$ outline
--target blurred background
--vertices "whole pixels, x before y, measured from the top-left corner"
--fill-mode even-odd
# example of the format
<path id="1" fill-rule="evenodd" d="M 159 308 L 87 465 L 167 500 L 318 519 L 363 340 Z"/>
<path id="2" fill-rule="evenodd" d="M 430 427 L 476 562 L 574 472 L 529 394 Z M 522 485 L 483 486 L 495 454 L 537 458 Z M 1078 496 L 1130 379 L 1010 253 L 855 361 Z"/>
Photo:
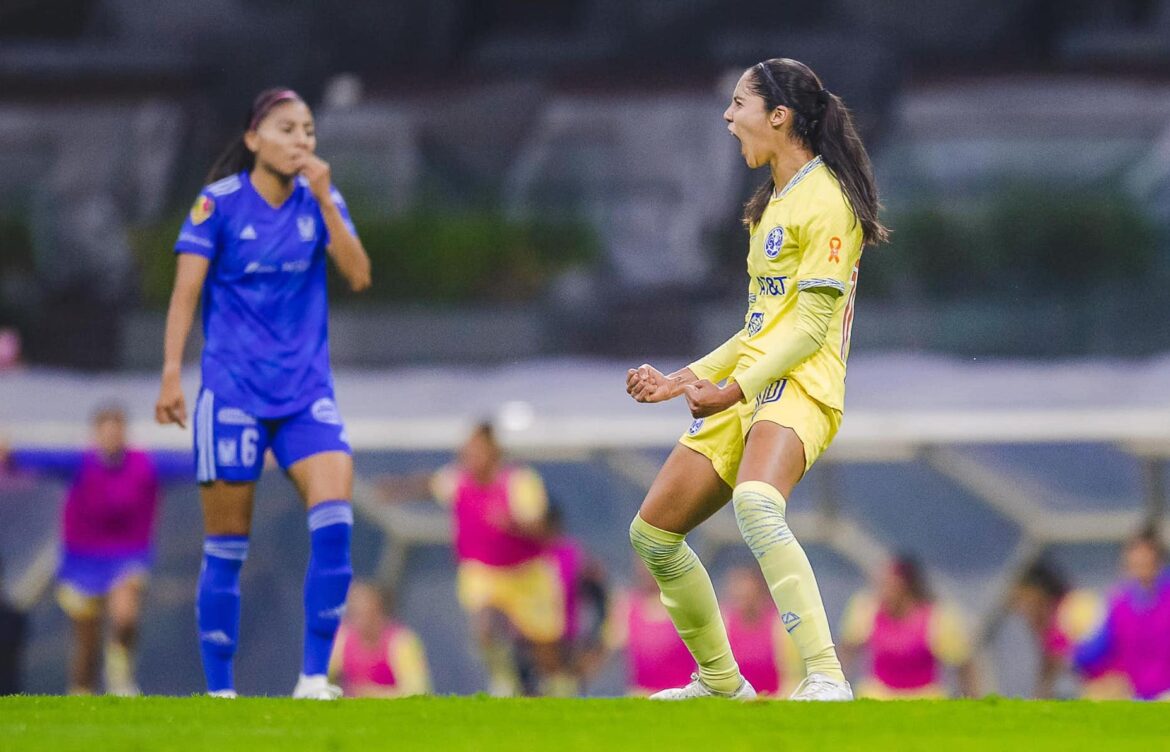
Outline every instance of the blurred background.
<path id="1" fill-rule="evenodd" d="M 742 203 L 765 174 L 748 172 L 720 117 L 738 74 L 759 60 L 782 55 L 807 62 L 854 111 L 872 158 L 894 240 L 864 255 L 854 331 L 847 416 L 839 441 L 797 490 L 793 526 L 808 548 L 835 627 L 849 598 L 892 553 L 911 552 L 968 622 L 987 691 L 1029 695 L 1039 659 L 1024 621 L 1009 609 L 1017 576 L 1043 555 L 1079 585 L 1103 592 L 1119 575 L 1120 543 L 1147 521 L 1161 525 L 1167 495 L 1170 422 L 1170 0 L 733 2 L 709 0 L 352 0 L 340 6 L 320 0 L 0 0 L 0 434 L 11 447 L 84 447 L 93 406 L 115 397 L 130 408 L 132 442 L 158 451 L 189 449 L 190 434 L 150 426 L 178 228 L 216 153 L 238 132 L 255 92 L 278 83 L 298 89 L 314 109 L 320 145 L 374 263 L 374 289 L 363 295 L 333 294 L 330 337 L 340 404 L 356 447 L 358 479 L 438 468 L 478 419 L 494 419 L 505 447 L 540 470 L 570 532 L 603 561 L 611 585 L 633 581 L 625 529 L 667 450 L 690 422 L 683 405 L 636 406 L 623 394 L 624 369 L 646 361 L 671 370 L 706 352 L 741 326 L 746 236 L 738 220 Z M 474 692 L 485 686 L 456 603 L 445 516 L 427 503 L 388 508 L 359 486 L 355 557 L 359 572 L 394 590 L 398 616 L 423 634 L 438 692 Z M 300 635 L 300 579 L 307 552 L 302 511 L 289 484 L 274 472 L 261 483 L 253 548 L 245 573 L 240 688 L 245 693 L 287 693 Z M 0 549 L 8 598 L 31 617 L 24 672 L 28 692 L 64 692 L 68 625 L 51 596 L 63 480 L 35 475 L 0 484 Z M 158 560 L 144 606 L 139 679 L 144 691 L 185 694 L 202 689 L 191 610 L 199 561 L 200 519 L 194 483 L 168 484 L 156 539 Z M 731 519 L 719 516 L 694 536 L 716 573 L 750 560 Z M 588 685 L 594 695 L 624 692 L 621 661 L 614 657 Z M 196 335 L 185 380 L 190 401 L 198 384 Z"/>

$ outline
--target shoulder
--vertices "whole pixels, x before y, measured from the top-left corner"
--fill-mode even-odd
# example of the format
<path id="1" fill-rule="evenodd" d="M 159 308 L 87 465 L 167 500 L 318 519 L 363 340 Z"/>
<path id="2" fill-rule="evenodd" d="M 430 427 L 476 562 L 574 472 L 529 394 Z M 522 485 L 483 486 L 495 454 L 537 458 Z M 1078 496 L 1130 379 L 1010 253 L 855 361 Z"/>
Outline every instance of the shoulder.
<path id="1" fill-rule="evenodd" d="M 243 184 L 241 175 L 232 175 L 206 185 L 201 189 L 191 210 L 190 217 L 193 223 L 198 225 L 216 215 L 221 216 L 238 202 Z"/>
<path id="2" fill-rule="evenodd" d="M 801 192 L 803 214 L 810 220 L 820 219 L 836 222 L 843 220 L 853 221 L 855 214 L 839 181 L 827 165 L 822 165 L 811 173 L 806 180 L 806 190 Z"/>
<path id="3" fill-rule="evenodd" d="M 210 196 L 220 198 L 239 193 L 243 186 L 243 182 L 242 174 L 234 174 L 226 177 L 207 185 L 203 188 L 203 192 Z"/>

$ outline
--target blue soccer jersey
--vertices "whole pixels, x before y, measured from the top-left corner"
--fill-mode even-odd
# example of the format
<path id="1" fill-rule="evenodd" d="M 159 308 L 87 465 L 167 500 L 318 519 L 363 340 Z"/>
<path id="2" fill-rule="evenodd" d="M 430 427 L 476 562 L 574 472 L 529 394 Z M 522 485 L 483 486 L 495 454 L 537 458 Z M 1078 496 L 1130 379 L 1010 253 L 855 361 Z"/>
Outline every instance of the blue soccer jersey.
<path id="1" fill-rule="evenodd" d="M 319 206 L 303 177 L 297 177 L 292 195 L 278 209 L 271 206 L 257 193 L 245 171 L 210 184 L 202 190 L 180 232 L 174 251 L 201 255 L 211 260 L 202 298 L 205 345 L 202 360 L 203 385 L 230 404 L 264 419 L 296 414 L 321 397 L 333 395 L 327 333 L 326 266 L 327 231 Z M 354 229 L 343 200 L 334 187 L 333 196 L 350 231 Z"/>

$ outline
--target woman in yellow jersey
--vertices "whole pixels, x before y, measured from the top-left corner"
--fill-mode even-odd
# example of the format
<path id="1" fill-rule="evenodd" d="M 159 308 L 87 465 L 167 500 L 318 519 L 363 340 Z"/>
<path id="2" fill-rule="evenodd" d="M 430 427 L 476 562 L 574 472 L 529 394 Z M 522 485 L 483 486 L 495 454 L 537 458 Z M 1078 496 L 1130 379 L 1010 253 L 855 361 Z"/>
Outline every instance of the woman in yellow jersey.
<path id="1" fill-rule="evenodd" d="M 646 364 L 628 372 L 627 391 L 638 402 L 656 403 L 684 395 L 696 420 L 660 470 L 630 528 L 631 543 L 657 581 L 670 617 L 699 666 L 691 684 L 657 694 L 658 700 L 716 696 L 748 699 L 756 694 L 735 663 L 708 573 L 683 538 L 731 499 L 743 536 L 758 561 L 784 625 L 799 649 L 807 675 L 791 697 L 800 700 L 848 700 L 853 694 L 841 670 L 813 572 L 804 553 L 785 522 L 786 497 L 837 433 L 843 412 L 844 382 L 861 246 L 886 240 L 869 159 L 841 99 L 824 89 L 819 78 L 806 65 L 790 59 L 769 59 L 748 69 L 739 79 L 724 117 L 750 168 L 768 166 L 771 176 L 746 205 L 744 220 L 750 234 L 748 304 L 744 327 L 709 355 L 668 376 Z"/>

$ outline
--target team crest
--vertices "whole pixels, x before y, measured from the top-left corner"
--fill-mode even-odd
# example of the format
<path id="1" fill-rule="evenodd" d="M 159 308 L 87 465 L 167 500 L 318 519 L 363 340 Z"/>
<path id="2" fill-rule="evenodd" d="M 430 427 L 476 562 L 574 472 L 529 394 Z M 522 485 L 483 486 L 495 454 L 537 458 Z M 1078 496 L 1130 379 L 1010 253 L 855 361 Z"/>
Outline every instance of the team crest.
<path id="1" fill-rule="evenodd" d="M 839 263 L 840 259 L 841 239 L 836 236 L 832 236 L 829 241 L 829 247 L 830 251 L 829 256 L 829 261 L 835 263 Z"/>
<path id="2" fill-rule="evenodd" d="M 200 225 L 210 217 L 214 211 L 214 202 L 209 196 L 199 195 L 196 200 L 190 211 L 190 219 L 194 225 Z"/>
<path id="3" fill-rule="evenodd" d="M 687 432 L 687 436 L 695 436 L 701 429 L 703 425 L 704 419 L 700 418 L 693 421 Z"/>
<path id="4" fill-rule="evenodd" d="M 784 228 L 781 226 L 776 226 L 767 235 L 764 246 L 764 254 L 769 259 L 775 259 L 779 254 L 783 245 L 784 239 Z"/>
<path id="5" fill-rule="evenodd" d="M 762 328 L 764 320 L 764 316 L 763 312 L 755 312 L 750 315 L 746 329 L 748 335 L 753 336 L 759 333 Z"/>
<path id="6" fill-rule="evenodd" d="M 301 240 L 307 242 L 313 241 L 315 237 L 316 224 L 312 216 L 302 215 L 297 217 L 297 225 Z"/>

